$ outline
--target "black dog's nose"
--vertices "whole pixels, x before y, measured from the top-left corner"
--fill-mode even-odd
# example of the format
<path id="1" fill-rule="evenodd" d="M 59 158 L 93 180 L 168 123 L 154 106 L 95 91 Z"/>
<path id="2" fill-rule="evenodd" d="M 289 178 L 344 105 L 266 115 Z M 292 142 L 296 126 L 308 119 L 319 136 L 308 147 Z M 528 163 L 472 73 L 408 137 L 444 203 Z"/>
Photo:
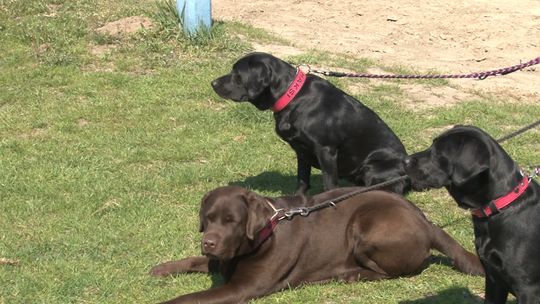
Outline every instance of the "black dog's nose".
<path id="1" fill-rule="evenodd" d="M 212 82 L 211 80 L 211 85 L 214 89 L 218 84 L 217 80 L 213 80 Z"/>

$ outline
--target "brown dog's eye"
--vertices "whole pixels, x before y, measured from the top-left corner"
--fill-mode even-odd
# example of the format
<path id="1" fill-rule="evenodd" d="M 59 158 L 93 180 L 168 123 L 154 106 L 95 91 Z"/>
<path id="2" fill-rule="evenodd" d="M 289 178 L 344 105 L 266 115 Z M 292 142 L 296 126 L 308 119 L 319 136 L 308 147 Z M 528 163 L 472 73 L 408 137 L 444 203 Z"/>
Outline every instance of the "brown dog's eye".
<path id="1" fill-rule="evenodd" d="M 234 222 L 234 219 L 231 215 L 227 215 L 225 218 L 225 223 L 230 223 Z"/>

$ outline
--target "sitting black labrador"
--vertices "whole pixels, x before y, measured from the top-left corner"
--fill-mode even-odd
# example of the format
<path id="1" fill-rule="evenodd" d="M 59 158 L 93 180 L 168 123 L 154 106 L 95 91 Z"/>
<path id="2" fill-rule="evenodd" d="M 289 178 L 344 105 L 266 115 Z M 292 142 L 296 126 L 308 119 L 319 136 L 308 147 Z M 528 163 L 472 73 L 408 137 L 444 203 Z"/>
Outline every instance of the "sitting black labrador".
<path id="1" fill-rule="evenodd" d="M 413 189 L 420 190 L 445 187 L 461 208 L 472 209 L 476 250 L 486 270 L 486 282 L 485 303 L 505 303 L 509 292 L 515 295 L 519 303 L 540 303 L 540 187 L 535 181 L 523 176 L 518 166 L 492 137 L 476 127 L 466 126 L 456 126 L 435 139 L 429 149 L 415 154 L 406 160 L 406 170 L 412 182 Z"/>
<path id="2" fill-rule="evenodd" d="M 358 101 L 322 78 L 310 74 L 306 75 L 289 64 L 269 54 L 263 53 L 251 53 L 240 59 L 234 64 L 231 72 L 213 81 L 212 86 L 216 93 L 223 98 L 239 102 L 248 101 L 261 110 L 273 109 L 276 123 L 275 129 L 278 135 L 289 144 L 296 153 L 297 159 L 297 185 L 296 194 L 305 194 L 310 186 L 311 167 L 320 168 L 323 174 L 324 189 L 328 190 L 337 187 L 339 178 L 345 178 L 358 185 L 368 186 L 404 175 L 403 161 L 407 155 L 404 147 L 400 140 L 378 115 Z M 408 190 L 408 181 L 402 181 L 384 189 L 402 194 Z"/>
<path id="3" fill-rule="evenodd" d="M 252 299 L 310 282 L 320 282 L 336 279 L 350 282 L 360 280 L 377 280 L 419 273 L 423 269 L 433 247 L 453 259 L 454 264 L 460 271 L 471 274 L 483 274 L 483 268 L 477 256 L 467 251 L 445 232 L 427 220 L 420 210 L 402 197 L 389 192 L 375 191 L 359 194 L 338 203 L 333 207 L 321 209 L 304 217 L 299 216 L 278 221 L 284 212 L 275 210 L 306 206 L 313 206 L 359 189 L 355 188 L 339 188 L 311 197 L 300 196 L 275 198 L 264 197 L 237 186 L 228 186 L 215 189 L 204 196 L 200 211 L 200 231 L 204 232 L 201 243 L 203 256 L 168 262 L 154 267 L 150 272 L 157 276 L 194 272 L 221 272 L 226 284 L 211 289 L 181 296 L 165 303 L 245 303 Z"/>

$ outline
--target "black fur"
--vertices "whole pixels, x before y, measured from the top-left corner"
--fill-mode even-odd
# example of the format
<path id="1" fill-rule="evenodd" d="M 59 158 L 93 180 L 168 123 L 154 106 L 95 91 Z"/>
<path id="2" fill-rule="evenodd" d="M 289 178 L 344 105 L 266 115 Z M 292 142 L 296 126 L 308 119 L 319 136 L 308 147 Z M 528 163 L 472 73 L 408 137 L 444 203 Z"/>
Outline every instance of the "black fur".
<path id="1" fill-rule="evenodd" d="M 309 74 L 304 85 L 298 94 L 286 108 L 274 114 L 277 134 L 290 145 L 297 155 L 298 169 L 297 175 L 298 181 L 296 194 L 304 194 L 309 189 L 310 181 L 311 167 L 320 168 L 323 174 L 324 189 L 328 190 L 337 187 L 339 178 L 345 178 L 361 186 L 370 186 L 404 174 L 403 161 L 406 156 L 405 148 L 399 139 L 378 115 L 358 101 L 322 78 Z M 289 64 L 271 55 L 263 53 L 251 53 L 240 59 L 234 65 L 231 72 L 213 81 L 212 85 L 217 94 L 224 98 L 239 102 L 249 101 L 260 110 L 270 109 L 285 92 L 295 77 L 297 70 Z M 401 182 L 388 187 L 387 190 L 402 194 L 408 190 L 408 182 Z"/>
<path id="2" fill-rule="evenodd" d="M 490 201 L 505 195 L 517 186 L 523 179 L 518 166 L 493 138 L 479 128 L 468 126 L 457 126 L 436 138 L 429 149 L 415 154 L 406 160 L 406 170 L 411 180 L 413 189 L 418 190 L 445 187 L 461 208 L 472 209 L 488 205 Z M 473 217 L 476 249 L 486 271 L 486 296 L 485 303 L 505 303 L 509 292 L 516 296 L 519 304 L 530 303 L 540 303 L 540 186 L 532 179 L 527 190 L 514 202 L 499 213 L 487 218 Z"/>

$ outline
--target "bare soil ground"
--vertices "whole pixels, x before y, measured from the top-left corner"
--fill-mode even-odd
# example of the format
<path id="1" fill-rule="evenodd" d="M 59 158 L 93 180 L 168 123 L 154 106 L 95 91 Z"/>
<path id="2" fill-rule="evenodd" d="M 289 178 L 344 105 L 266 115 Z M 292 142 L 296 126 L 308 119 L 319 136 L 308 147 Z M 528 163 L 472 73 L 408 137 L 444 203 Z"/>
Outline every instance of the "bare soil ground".
<path id="1" fill-rule="evenodd" d="M 375 60 L 386 66 L 403 66 L 426 72 L 434 70 L 446 73 L 470 73 L 506 67 L 525 62 L 540 56 L 540 0 L 439 0 L 429 1 L 401 0 L 395 1 L 353 0 L 213 0 L 213 18 L 218 20 L 243 22 L 267 30 L 293 42 L 294 47 L 285 47 L 277 45 L 258 46 L 259 49 L 283 56 L 311 48 L 337 53 L 342 53 Z M 492 93 L 513 101 L 540 102 L 540 65 L 504 76 L 482 80 L 451 80 L 452 88 L 463 92 Z M 438 99 L 444 99 L 445 92 L 438 92 Z"/>

